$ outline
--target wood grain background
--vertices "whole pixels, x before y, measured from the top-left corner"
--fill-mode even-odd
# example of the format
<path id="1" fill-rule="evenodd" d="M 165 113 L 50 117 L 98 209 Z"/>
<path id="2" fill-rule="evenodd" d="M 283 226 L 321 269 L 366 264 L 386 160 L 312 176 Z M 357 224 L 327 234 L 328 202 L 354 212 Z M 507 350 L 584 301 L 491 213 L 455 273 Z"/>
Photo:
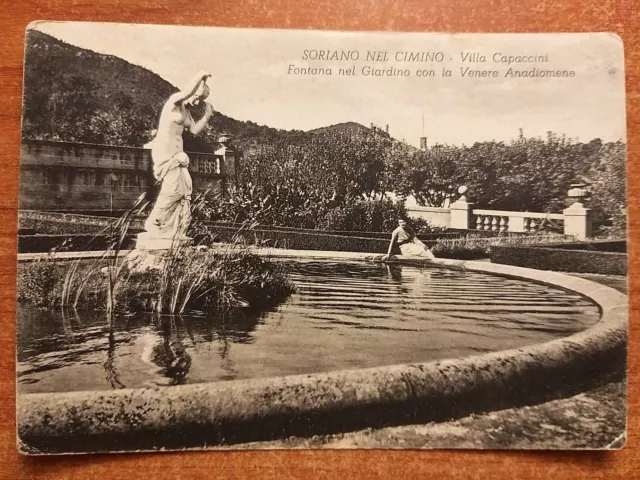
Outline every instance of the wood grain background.
<path id="1" fill-rule="evenodd" d="M 633 278 L 640 267 L 637 256 L 640 200 L 636 199 L 640 178 L 640 0 L 439 0 L 411 1 L 367 0 L 240 1 L 101 0 L 29 0 L 3 3 L 0 18 L 0 160 L 2 167 L 0 177 L 0 319 L 0 478 L 13 479 L 43 478 L 47 479 L 272 478 L 372 478 L 543 479 L 551 478 L 630 479 L 640 477 L 638 374 L 638 283 Z M 24 31 L 28 23 L 34 20 L 70 20 L 275 28 L 467 32 L 567 32 L 606 31 L 619 33 L 625 43 L 629 161 L 631 310 L 630 323 L 629 440 L 626 448 L 619 452 L 343 451 L 198 452 L 31 458 L 18 456 L 15 446 L 15 285 L 17 195 L 19 176 L 19 144 Z"/>

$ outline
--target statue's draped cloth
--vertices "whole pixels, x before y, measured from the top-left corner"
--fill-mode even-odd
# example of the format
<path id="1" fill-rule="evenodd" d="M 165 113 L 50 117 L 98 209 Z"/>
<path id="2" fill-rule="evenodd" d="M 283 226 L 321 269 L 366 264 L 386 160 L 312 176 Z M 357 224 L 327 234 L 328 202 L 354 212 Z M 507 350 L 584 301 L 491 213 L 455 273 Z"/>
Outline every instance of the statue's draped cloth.
<path id="1" fill-rule="evenodd" d="M 160 238 L 179 238 L 184 236 L 191 219 L 190 207 L 192 192 L 192 180 L 188 170 L 189 161 L 187 156 L 182 151 L 167 155 L 167 149 L 157 148 L 152 148 L 153 170 L 155 179 L 162 182 L 161 190 L 152 211 L 145 223 L 145 229 L 155 237 Z"/>

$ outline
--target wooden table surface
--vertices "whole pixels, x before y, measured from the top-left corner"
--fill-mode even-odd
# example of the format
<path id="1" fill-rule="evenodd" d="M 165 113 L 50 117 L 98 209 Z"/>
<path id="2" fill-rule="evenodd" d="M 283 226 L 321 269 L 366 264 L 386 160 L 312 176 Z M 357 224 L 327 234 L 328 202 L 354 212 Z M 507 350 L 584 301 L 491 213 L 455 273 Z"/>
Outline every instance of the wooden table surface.
<path id="1" fill-rule="evenodd" d="M 3 3 L 1 12 L 0 69 L 0 159 L 5 168 L 0 178 L 0 304 L 2 315 L 0 371 L 0 478 L 15 479 L 41 478 L 52 479 L 271 478 L 360 478 L 559 479 L 563 478 L 616 479 L 640 478 L 638 378 L 638 283 L 632 279 L 639 266 L 637 255 L 640 200 L 635 200 L 640 180 L 640 0 L 434 0 L 412 1 L 366 0 L 242 1 L 220 0 L 177 1 L 161 0 L 19 0 Z M 33 458 L 18 456 L 15 446 L 15 293 L 17 199 L 24 30 L 32 20 L 66 20 L 277 28 L 467 32 L 565 32 L 606 31 L 619 33 L 625 43 L 629 161 L 631 306 L 630 324 L 629 439 L 626 448 L 618 452 L 370 451 L 289 451 L 165 453 Z"/>

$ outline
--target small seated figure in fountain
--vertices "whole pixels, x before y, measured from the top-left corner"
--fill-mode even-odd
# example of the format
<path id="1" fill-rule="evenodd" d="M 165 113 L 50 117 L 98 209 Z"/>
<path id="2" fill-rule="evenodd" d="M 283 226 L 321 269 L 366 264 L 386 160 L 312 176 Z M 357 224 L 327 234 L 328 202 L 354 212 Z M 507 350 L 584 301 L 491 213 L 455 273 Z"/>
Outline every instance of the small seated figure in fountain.
<path id="1" fill-rule="evenodd" d="M 395 244 L 399 247 L 403 256 L 424 257 L 434 261 L 436 258 L 429 248 L 421 241 L 417 237 L 414 231 L 407 224 L 405 219 L 400 218 L 398 224 L 399 226 L 393 231 L 389 247 L 388 252 L 382 259 L 384 261 L 393 258 L 392 252 Z"/>
<path id="2" fill-rule="evenodd" d="M 165 243 L 177 240 L 188 240 L 185 235 L 191 219 L 190 207 L 192 191 L 192 180 L 188 170 L 189 158 L 183 150 L 183 132 L 186 127 L 194 134 L 199 134 L 206 126 L 214 111 L 212 105 L 204 100 L 209 96 L 210 91 L 206 81 L 211 75 L 204 70 L 193 78 L 184 90 L 171 95 L 163 107 L 156 136 L 150 145 L 153 162 L 153 172 L 156 179 L 163 183 L 156 202 L 145 224 L 146 232 L 138 237 L 138 248 L 149 248 L 155 245 L 160 247 Z M 205 101 L 205 113 L 199 121 L 194 120 L 188 107 L 197 105 Z"/>

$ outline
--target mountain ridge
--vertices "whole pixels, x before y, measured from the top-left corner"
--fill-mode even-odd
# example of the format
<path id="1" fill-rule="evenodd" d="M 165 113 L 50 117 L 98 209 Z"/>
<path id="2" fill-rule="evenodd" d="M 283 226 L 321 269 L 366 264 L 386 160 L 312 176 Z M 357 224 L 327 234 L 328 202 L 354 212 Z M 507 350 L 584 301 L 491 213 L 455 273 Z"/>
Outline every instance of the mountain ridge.
<path id="1" fill-rule="evenodd" d="M 152 139 L 164 101 L 179 89 L 154 72 L 142 66 L 134 64 L 114 55 L 101 53 L 73 45 L 32 28 L 26 35 L 22 136 L 26 139 L 33 139 L 141 147 Z M 367 127 L 355 122 L 343 122 L 306 131 L 278 129 L 251 121 L 238 120 L 216 110 L 206 131 L 198 137 L 185 132 L 185 150 L 212 152 L 216 148 L 218 136 L 222 133 L 230 134 L 238 147 L 250 150 L 261 145 L 285 141 L 299 141 L 308 135 L 340 133 L 364 134 L 372 132 L 385 133 L 380 129 Z M 194 115 L 203 114 L 201 107 L 195 110 Z"/>

